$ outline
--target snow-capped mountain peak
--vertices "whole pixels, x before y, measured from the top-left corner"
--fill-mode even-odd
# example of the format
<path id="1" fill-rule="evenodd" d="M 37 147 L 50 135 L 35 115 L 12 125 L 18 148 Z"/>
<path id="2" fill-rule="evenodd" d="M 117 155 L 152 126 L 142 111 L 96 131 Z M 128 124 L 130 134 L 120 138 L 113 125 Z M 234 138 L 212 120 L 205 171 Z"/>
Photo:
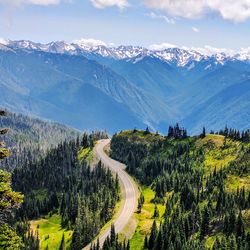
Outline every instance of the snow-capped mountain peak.
<path id="1" fill-rule="evenodd" d="M 146 49 L 146 48 L 138 46 L 126 46 L 122 45 L 115 48 L 114 46 L 112 49 L 113 53 L 115 54 L 117 58 L 122 59 L 127 59 L 136 57 L 140 54 L 144 53 L 149 50 Z"/>
<path id="2" fill-rule="evenodd" d="M 172 47 L 161 50 L 152 50 L 139 46 L 129 46 L 121 45 L 116 47 L 112 44 L 107 44 L 101 41 L 92 39 L 83 39 L 74 41 L 71 43 L 60 41 L 51 42 L 46 44 L 36 43 L 28 40 L 12 41 L 0 39 L 0 50 L 6 49 L 7 47 L 11 49 L 22 49 L 32 51 L 40 51 L 54 53 L 77 55 L 84 55 L 91 54 L 111 58 L 115 60 L 128 60 L 133 59 L 133 63 L 137 63 L 147 56 L 155 57 L 161 60 L 175 65 L 179 67 L 191 67 L 190 64 L 197 62 L 210 59 L 214 60 L 216 64 L 224 64 L 226 61 L 231 60 L 250 61 L 250 48 L 242 49 L 239 53 L 233 54 L 218 50 L 214 50 L 214 53 L 208 54 L 203 49 L 193 49 Z"/>
<path id="3" fill-rule="evenodd" d="M 53 53 L 62 53 L 69 52 L 67 53 L 71 52 L 74 53 L 75 49 L 76 50 L 75 46 L 74 46 L 63 41 L 55 41 L 57 42 L 52 42 L 46 45 L 45 47 L 46 47 L 48 52 Z"/>
<path id="4" fill-rule="evenodd" d="M 190 50 L 190 51 L 178 48 L 170 48 L 168 49 L 161 50 L 159 51 L 155 51 L 155 54 L 160 58 L 166 61 L 174 63 L 178 66 L 180 67 L 184 67 L 186 65 L 191 61 L 199 61 L 205 58 L 205 55 L 200 54 L 199 52 Z"/>
<path id="5" fill-rule="evenodd" d="M 21 40 L 17 41 L 9 41 L 8 45 L 6 45 L 14 49 L 22 49 L 37 50 L 39 49 L 40 51 L 40 47 L 44 46 L 43 45 L 39 43 L 35 43 L 27 40 Z"/>

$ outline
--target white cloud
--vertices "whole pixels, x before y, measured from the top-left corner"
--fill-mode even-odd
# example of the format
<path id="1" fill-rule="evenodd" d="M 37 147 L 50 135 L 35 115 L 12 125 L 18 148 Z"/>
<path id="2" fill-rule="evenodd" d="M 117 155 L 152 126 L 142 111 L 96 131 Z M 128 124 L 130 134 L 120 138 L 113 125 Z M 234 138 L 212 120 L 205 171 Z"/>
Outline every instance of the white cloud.
<path id="1" fill-rule="evenodd" d="M 197 33 L 200 31 L 197 27 L 192 27 L 192 30 Z"/>
<path id="2" fill-rule="evenodd" d="M 162 10 L 169 14 L 169 15 L 181 17 L 194 19 L 203 17 L 207 14 L 212 12 L 213 13 L 218 13 L 222 18 L 236 22 L 242 22 L 250 17 L 250 0 L 142 0 L 148 7 Z"/>
<path id="3" fill-rule="evenodd" d="M 60 0 L 0 0 L 0 4 L 2 4 L 10 6 L 18 6 L 27 4 L 36 5 L 41 5 L 45 6 L 50 5 L 55 5 L 60 3 L 62 1 Z"/>
<path id="4" fill-rule="evenodd" d="M 177 48 L 178 46 L 173 44 L 167 43 L 162 43 L 160 44 L 153 44 L 149 46 L 149 49 L 154 50 L 162 50 L 170 48 Z"/>
<path id="5" fill-rule="evenodd" d="M 165 21 L 170 24 L 175 24 L 175 20 L 172 18 L 170 18 L 164 15 L 159 15 L 153 12 L 149 12 L 151 13 L 148 13 L 145 15 L 153 19 L 161 19 Z"/>
<path id="6" fill-rule="evenodd" d="M 250 60 L 250 47 L 246 47 L 248 48 L 241 48 L 239 52 L 238 53 L 238 58 L 242 60 Z"/>
<path id="7" fill-rule="evenodd" d="M 126 0 L 91 0 L 91 4 L 92 3 L 94 7 L 99 8 L 100 8 L 115 7 L 113 6 L 120 8 L 120 9 L 124 9 L 124 8 L 129 6 L 128 1 Z"/>
<path id="8" fill-rule="evenodd" d="M 74 42 L 72 43 L 79 45 L 79 46 L 88 47 L 104 46 L 112 46 L 115 44 L 111 43 L 107 43 L 101 40 L 97 40 L 92 38 L 88 39 L 83 38 L 81 39 L 72 41 Z"/>
<path id="9" fill-rule="evenodd" d="M 235 53 L 235 51 L 231 49 L 223 48 L 218 48 L 208 45 L 206 45 L 202 48 L 192 47 L 188 49 L 194 50 L 202 54 L 210 56 L 215 54 L 219 54 L 223 53 L 227 55 L 234 55 Z"/>
<path id="10" fill-rule="evenodd" d="M 236 52 L 234 50 L 225 48 L 216 48 L 209 45 L 205 45 L 204 47 L 194 47 L 180 46 L 168 43 L 163 43 L 159 44 L 153 44 L 149 46 L 149 49 L 154 50 L 163 50 L 171 48 L 179 48 L 185 50 L 190 50 L 199 52 L 201 54 L 209 56 L 223 53 L 227 55 L 234 55 Z M 250 52 L 250 47 L 248 48 L 241 48 L 240 52 L 243 53 L 245 53 Z"/>
<path id="11" fill-rule="evenodd" d="M 7 45 L 8 45 L 9 41 L 9 40 L 2 38 L 0 38 L 0 44 Z"/>
<path id="12" fill-rule="evenodd" d="M 239 53 L 248 54 L 250 54 L 250 47 L 245 47 L 247 48 L 241 48 Z"/>

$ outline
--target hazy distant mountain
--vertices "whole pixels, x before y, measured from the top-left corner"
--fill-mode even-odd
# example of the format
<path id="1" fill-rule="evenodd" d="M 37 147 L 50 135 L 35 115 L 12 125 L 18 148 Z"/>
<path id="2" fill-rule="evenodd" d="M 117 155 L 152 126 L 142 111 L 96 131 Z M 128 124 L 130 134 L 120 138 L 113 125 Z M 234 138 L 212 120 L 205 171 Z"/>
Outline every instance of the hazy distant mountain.
<path id="1" fill-rule="evenodd" d="M 224 128 L 225 124 L 229 127 L 239 128 L 244 129 L 249 129 L 250 127 L 250 80 L 246 80 L 248 81 L 241 82 L 228 87 L 224 89 L 200 105 L 195 108 L 183 121 L 192 131 L 196 132 L 200 131 L 200 128 L 202 124 L 210 128 L 219 127 Z"/>
<path id="2" fill-rule="evenodd" d="M 11 109 L 17 112 L 27 113 L 62 122 L 80 129 L 87 129 L 91 130 L 108 128 L 112 131 L 134 125 L 138 126 L 142 124 L 133 113 L 128 106 L 123 103 L 122 99 L 129 96 L 135 99 L 140 97 L 140 93 L 121 77 L 105 67 L 82 57 L 64 55 L 39 52 L 30 53 L 23 51 L 1 51 L 0 56 L 0 93 L 1 105 Z M 143 97 L 141 97 L 143 103 Z"/>
<path id="3" fill-rule="evenodd" d="M 41 44 L 28 41 L 9 41 L 4 45 L 0 45 L 0 105 L 7 107 L 14 111 L 27 113 L 57 121 L 82 129 L 102 129 L 107 128 L 110 132 L 133 127 L 144 127 L 148 125 L 154 129 L 165 131 L 168 124 L 181 121 L 194 132 L 207 123 L 210 129 L 218 129 L 232 121 L 233 127 L 244 128 L 249 125 L 249 110 L 250 98 L 247 96 L 250 76 L 249 54 L 228 55 L 224 54 L 206 55 L 197 51 L 172 48 L 159 51 L 150 50 L 142 47 L 128 46 L 111 47 L 101 46 L 92 47 L 82 42 L 77 42 L 70 44 L 63 42 L 52 42 L 48 44 Z M 235 105 L 230 110 L 229 105 Z"/>

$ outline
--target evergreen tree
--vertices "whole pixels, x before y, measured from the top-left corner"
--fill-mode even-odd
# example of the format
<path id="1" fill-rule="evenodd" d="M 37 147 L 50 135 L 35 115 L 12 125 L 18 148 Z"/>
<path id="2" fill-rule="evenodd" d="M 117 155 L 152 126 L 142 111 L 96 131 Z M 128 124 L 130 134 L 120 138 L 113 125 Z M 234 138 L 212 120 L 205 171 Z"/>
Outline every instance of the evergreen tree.
<path id="1" fill-rule="evenodd" d="M 206 130 L 204 126 L 202 132 L 202 133 L 200 137 L 203 138 L 207 137 L 206 136 Z"/>
<path id="2" fill-rule="evenodd" d="M 113 223 L 111 226 L 110 241 L 112 245 L 116 240 L 116 238 L 115 227 Z"/>
<path id="3" fill-rule="evenodd" d="M 230 212 L 229 218 L 228 233 L 230 234 L 234 232 L 235 225 L 236 221 L 235 213 L 232 209 Z"/>
<path id="4" fill-rule="evenodd" d="M 145 131 L 144 132 L 145 136 L 146 135 L 150 133 L 149 127 L 147 126 Z"/>
<path id="5" fill-rule="evenodd" d="M 158 233 L 157 224 L 156 226 L 156 222 L 155 219 L 151 228 L 151 232 L 148 243 L 148 248 L 149 250 L 153 250 L 154 248 L 155 243 L 157 238 Z"/>
<path id="6" fill-rule="evenodd" d="M 210 214 L 207 207 L 206 206 L 203 212 L 201 225 L 200 238 L 202 239 L 208 234 L 209 230 L 209 228 Z"/>
<path id="7" fill-rule="evenodd" d="M 144 249 L 148 249 L 148 238 L 149 237 L 145 236 L 144 243 Z"/>
<path id="8" fill-rule="evenodd" d="M 142 193 L 141 192 L 139 199 L 138 198 L 138 203 L 137 212 L 140 213 L 141 213 L 141 210 L 144 203 L 144 197 Z"/>
<path id="9" fill-rule="evenodd" d="M 65 239 L 64 234 L 63 232 L 62 238 L 60 243 L 59 250 L 65 250 L 66 249 L 65 246 Z"/>
<path id="10" fill-rule="evenodd" d="M 158 218 L 159 216 L 159 211 L 156 204 L 155 203 L 154 212 L 153 218 Z"/>
<path id="11" fill-rule="evenodd" d="M 242 237 L 244 234 L 244 224 L 242 218 L 242 213 L 240 212 L 237 219 L 236 228 L 236 233 L 237 237 Z"/>

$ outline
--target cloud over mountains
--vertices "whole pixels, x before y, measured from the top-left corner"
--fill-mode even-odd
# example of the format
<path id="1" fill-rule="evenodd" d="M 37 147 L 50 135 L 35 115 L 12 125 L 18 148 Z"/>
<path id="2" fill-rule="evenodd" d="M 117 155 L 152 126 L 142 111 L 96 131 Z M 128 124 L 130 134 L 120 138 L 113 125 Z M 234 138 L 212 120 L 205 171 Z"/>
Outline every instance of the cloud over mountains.
<path id="1" fill-rule="evenodd" d="M 223 19 L 232 21 L 236 23 L 246 21 L 250 16 L 250 0 L 184 0 L 140 0 L 144 5 L 150 9 L 154 9 L 162 11 L 173 17 L 181 17 L 185 18 L 192 19 L 202 18 L 210 14 L 216 14 L 220 15 Z M 0 0 L 0 4 L 3 4 L 9 6 L 17 6 L 30 4 L 35 5 L 43 5 L 43 6 L 59 4 L 65 2 L 74 2 L 70 0 L 4 0 Z M 123 9 L 133 4 L 132 1 L 126 0 L 90 0 L 90 1 L 94 7 L 99 8 L 118 7 L 119 9 Z M 161 17 L 165 17 L 162 14 Z"/>
<path id="2" fill-rule="evenodd" d="M 143 4 L 149 8 L 161 10 L 174 17 L 182 17 L 191 19 L 202 18 L 206 16 L 211 13 L 216 13 L 220 15 L 223 19 L 232 21 L 237 23 L 242 22 L 246 20 L 250 17 L 250 1 L 248 0 L 193 0 L 141 0 Z M 122 8 L 129 6 L 129 0 L 91 0 L 93 5 L 98 8 L 103 8 L 115 6 Z"/>
<path id="3" fill-rule="evenodd" d="M 40 5 L 45 5 L 43 6 L 50 5 L 55 5 L 60 3 L 62 1 L 58 0 L 10 0 L 12 1 L 8 0 L 0 0 L 0 4 L 2 4 L 10 6 L 18 6 L 27 4 Z"/>
<path id="4" fill-rule="evenodd" d="M 240 22 L 244 21 L 250 17 L 250 0 L 236 0 L 238 1 L 232 0 L 174 0 L 176 1 L 168 0 L 143 0 L 144 4 L 150 8 L 159 9 L 169 14 L 169 15 L 193 19 L 197 18 L 201 18 L 205 16 L 209 13 L 218 13 L 222 18 L 236 22 Z"/>
<path id="5" fill-rule="evenodd" d="M 128 7 L 128 5 L 129 5 L 127 0 L 91 0 L 92 4 L 97 8 L 102 8 L 111 7 L 115 6 L 121 9 L 126 8 L 124 7 Z"/>

